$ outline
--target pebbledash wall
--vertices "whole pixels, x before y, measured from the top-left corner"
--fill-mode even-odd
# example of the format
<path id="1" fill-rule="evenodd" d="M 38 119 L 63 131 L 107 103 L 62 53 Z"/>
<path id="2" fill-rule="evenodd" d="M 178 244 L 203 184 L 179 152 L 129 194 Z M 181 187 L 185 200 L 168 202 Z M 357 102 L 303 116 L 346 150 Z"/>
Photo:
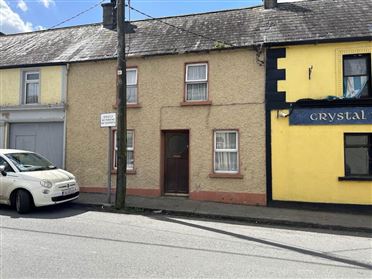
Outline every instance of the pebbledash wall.
<path id="1" fill-rule="evenodd" d="M 361 124 L 354 121 L 347 121 L 346 115 L 342 116 L 345 120 L 341 123 L 328 119 L 327 123 L 309 123 L 311 119 L 304 123 L 304 114 L 310 109 L 317 113 L 323 109 L 337 113 L 344 113 L 356 109 L 361 112 L 355 118 L 363 118 L 364 111 L 371 107 L 371 99 L 326 101 L 327 96 L 343 97 L 343 56 L 355 54 L 372 54 L 372 42 L 352 42 L 348 43 L 334 43 L 310 45 L 294 45 L 268 51 L 267 83 L 275 88 L 275 84 L 278 79 L 277 92 L 267 90 L 268 102 L 268 128 L 271 132 L 271 149 L 268 153 L 271 157 L 272 181 L 271 179 L 272 201 L 291 201 L 324 203 L 372 205 L 372 177 L 347 177 L 345 172 L 344 134 L 372 134 L 372 125 L 368 122 Z M 302 117 L 297 125 L 290 125 L 295 116 Z M 291 112 L 287 109 L 291 103 L 293 107 L 292 114 L 288 117 L 282 117 Z M 308 99 L 296 104 L 299 99 L 314 98 L 314 102 Z M 316 120 L 318 114 L 313 114 L 312 118 Z"/>
<path id="2" fill-rule="evenodd" d="M 214 51 L 207 53 L 129 58 L 128 67 L 138 67 L 138 106 L 128 109 L 128 129 L 133 129 L 135 135 L 134 172 L 127 176 L 127 193 L 131 195 L 162 196 L 161 151 L 161 133 L 165 130 L 189 130 L 189 199 L 206 200 L 245 204 L 266 205 L 265 144 L 264 75 L 264 67 L 257 64 L 256 51 L 246 49 L 242 50 Z M 109 60 L 98 62 L 71 63 L 68 74 L 67 147 L 66 168 L 76 175 L 82 191 L 106 192 L 107 166 L 108 129 L 100 128 L 99 118 L 101 113 L 115 112 L 116 90 L 116 60 Z M 210 177 L 213 167 L 213 129 L 239 129 L 240 176 L 233 178 L 220 178 Z M 210 105 L 194 106 L 182 106 L 185 82 L 185 63 L 208 62 L 208 88 Z M 113 185 L 116 178 L 113 173 Z"/>

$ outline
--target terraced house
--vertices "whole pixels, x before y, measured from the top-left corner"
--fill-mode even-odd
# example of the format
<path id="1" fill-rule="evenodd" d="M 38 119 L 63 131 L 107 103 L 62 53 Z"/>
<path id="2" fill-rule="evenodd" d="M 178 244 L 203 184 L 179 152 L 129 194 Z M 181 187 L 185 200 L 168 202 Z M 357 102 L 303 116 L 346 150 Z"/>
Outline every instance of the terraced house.
<path id="1" fill-rule="evenodd" d="M 332 125 L 317 122 L 315 126 L 299 122 L 309 108 L 313 119 L 331 115 L 334 119 L 351 108 L 368 114 L 369 96 L 371 65 L 371 4 L 362 0 L 319 0 L 277 4 L 274 0 L 266 0 L 264 6 L 241 9 L 130 22 L 127 26 L 127 104 L 128 110 L 127 153 L 128 195 L 159 196 L 184 196 L 192 199 L 244 204 L 264 205 L 272 201 L 291 201 L 336 203 L 371 204 L 371 172 L 370 126 L 359 123 Z M 62 122 L 66 125 L 65 133 L 59 138 L 66 142 L 64 158 L 66 168 L 76 175 L 83 191 L 105 192 L 107 188 L 108 130 L 100 128 L 100 113 L 116 112 L 116 58 L 117 34 L 99 23 L 0 37 L 2 59 L 1 110 L 2 124 L 2 143 L 12 147 L 12 132 L 17 125 L 29 125 L 25 119 L 14 122 L 8 112 L 16 109 L 18 114 L 31 113 L 41 122 L 53 123 L 54 115 L 44 122 L 43 111 L 63 112 Z M 116 171 L 116 131 L 113 130 L 112 167 L 111 175 L 115 183 Z M 61 74 L 59 81 L 46 73 L 48 69 L 59 69 Z M 37 96 L 39 105 L 21 103 Z M 328 95 L 334 101 L 300 99 L 325 99 Z M 322 110 L 339 106 L 337 111 Z M 52 95 L 61 97 L 50 101 Z"/>
<path id="2" fill-rule="evenodd" d="M 267 51 L 266 72 L 267 117 L 268 139 L 267 151 L 268 157 L 268 197 L 275 201 L 297 201 L 302 202 L 372 205 L 372 109 L 371 66 L 372 44 L 372 2 L 359 0 L 339 1 L 308 1 L 298 5 L 298 11 L 302 14 L 292 20 L 296 30 L 292 37 L 278 37 Z"/>
<path id="3" fill-rule="evenodd" d="M 30 66 L 28 62 L 38 60 L 40 54 L 37 49 L 37 45 L 32 40 L 26 42 L 22 40 L 25 37 L 21 35 L 8 35 L 0 38 L 1 45 L 0 80 L 0 148 L 10 148 L 23 149 L 35 151 L 47 157 L 58 167 L 64 167 L 65 160 L 65 120 L 66 96 L 67 82 L 66 77 L 67 69 L 65 65 L 55 64 L 45 65 L 32 63 Z M 31 54 L 23 55 L 20 52 L 16 56 L 10 49 L 18 49 L 21 43 L 23 48 L 29 48 L 36 51 Z"/>

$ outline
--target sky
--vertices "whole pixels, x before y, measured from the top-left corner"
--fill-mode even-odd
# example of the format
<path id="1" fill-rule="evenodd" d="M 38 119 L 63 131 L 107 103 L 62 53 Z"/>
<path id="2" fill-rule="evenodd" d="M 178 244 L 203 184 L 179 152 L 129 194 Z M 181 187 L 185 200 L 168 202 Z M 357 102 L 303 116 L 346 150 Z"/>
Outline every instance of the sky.
<path id="1" fill-rule="evenodd" d="M 106 3 L 111 0 L 0 0 L 0 32 L 8 34 L 33 31 L 47 29 L 56 25 L 60 27 L 102 22 L 102 10 L 100 2 Z M 169 0 L 131 0 L 131 6 L 154 17 L 160 17 L 187 14 L 204 12 L 247 7 L 261 5 L 263 0 Z M 140 19 L 144 19 L 145 17 L 132 10 L 126 17 L 132 20 Z M 64 21 L 90 8 L 92 9 L 60 25 L 57 25 Z M 291 2 L 299 0 L 280 0 L 277 2 Z"/>

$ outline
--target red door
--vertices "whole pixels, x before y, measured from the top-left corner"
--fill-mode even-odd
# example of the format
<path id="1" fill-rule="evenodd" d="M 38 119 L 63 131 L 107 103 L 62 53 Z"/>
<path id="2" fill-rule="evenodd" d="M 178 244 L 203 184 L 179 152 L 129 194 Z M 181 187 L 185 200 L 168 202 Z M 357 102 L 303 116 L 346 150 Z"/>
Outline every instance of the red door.
<path id="1" fill-rule="evenodd" d="M 173 131 L 171 132 L 165 132 L 164 167 L 164 190 L 165 194 L 169 193 L 178 194 L 188 194 L 189 190 L 188 188 L 189 180 L 189 135 L 188 131 Z"/>

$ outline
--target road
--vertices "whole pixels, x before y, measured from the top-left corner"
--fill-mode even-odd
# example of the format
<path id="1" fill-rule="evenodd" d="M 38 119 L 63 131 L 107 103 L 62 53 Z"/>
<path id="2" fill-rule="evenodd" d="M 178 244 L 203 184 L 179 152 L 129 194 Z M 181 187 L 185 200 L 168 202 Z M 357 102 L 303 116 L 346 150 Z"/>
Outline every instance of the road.
<path id="1" fill-rule="evenodd" d="M 1 278 L 125 278 L 176 278 L 276 278 L 280 277 L 293 278 L 372 278 L 372 240 L 365 235 L 353 235 L 286 228 L 256 226 L 243 223 L 179 217 L 157 214 L 140 215 L 111 213 L 94 211 L 71 205 L 64 205 L 56 207 L 39 209 L 28 215 L 20 215 L 6 207 L 0 207 L 0 234 Z"/>

